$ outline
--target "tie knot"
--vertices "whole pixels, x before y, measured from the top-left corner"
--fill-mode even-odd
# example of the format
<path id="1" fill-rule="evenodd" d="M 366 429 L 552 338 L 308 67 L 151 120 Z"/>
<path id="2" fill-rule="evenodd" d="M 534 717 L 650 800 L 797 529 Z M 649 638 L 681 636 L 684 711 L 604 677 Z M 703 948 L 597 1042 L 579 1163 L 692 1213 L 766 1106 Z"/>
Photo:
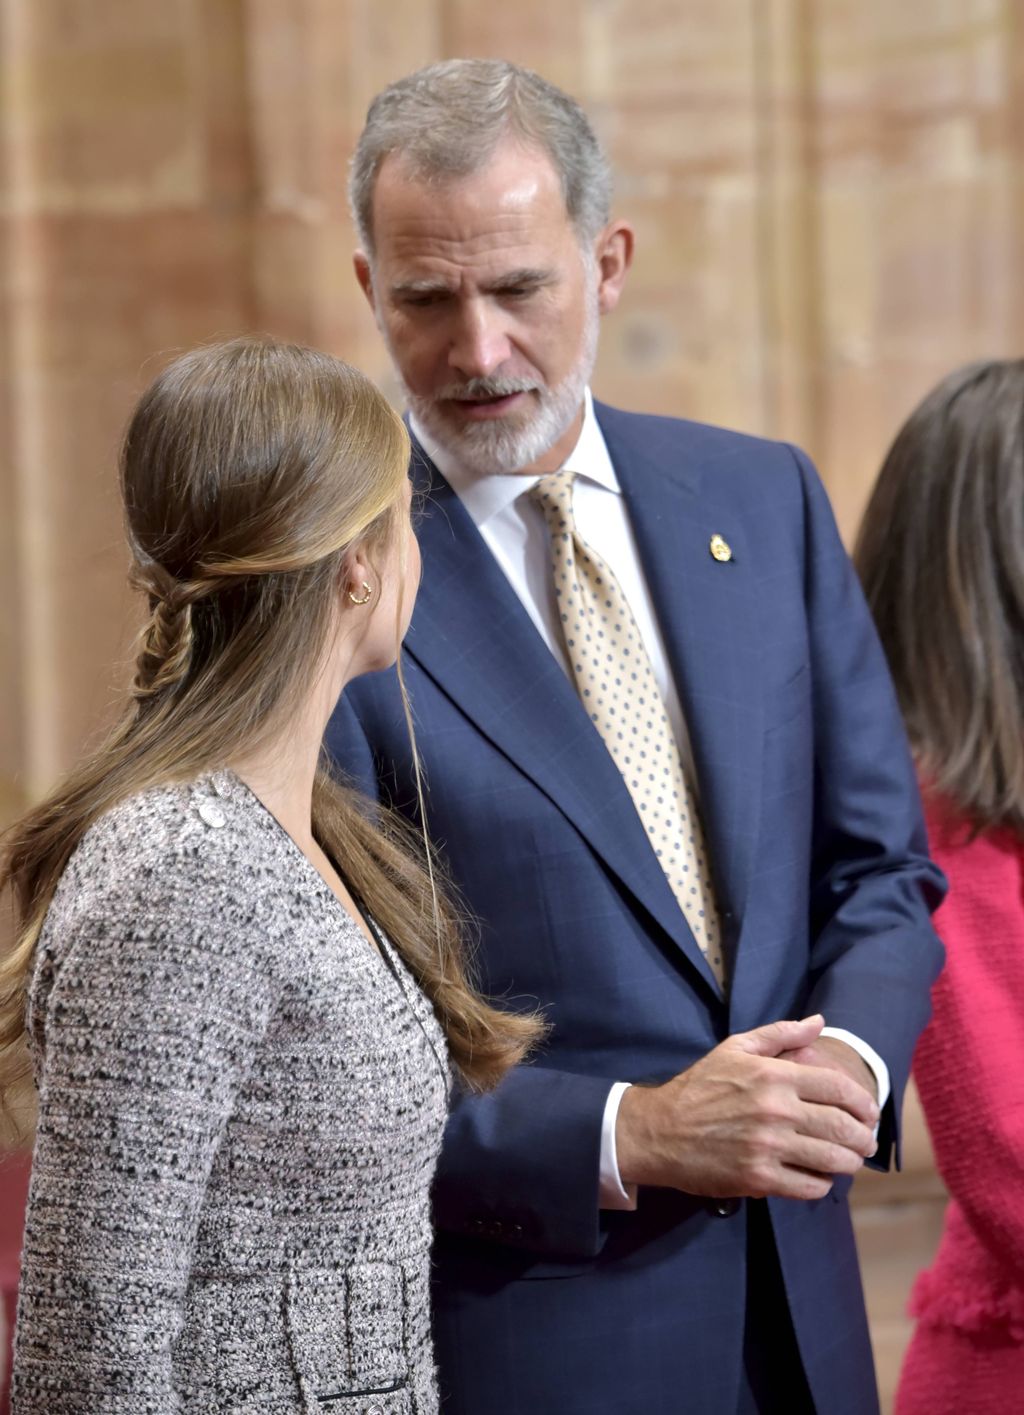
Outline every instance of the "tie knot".
<path id="1" fill-rule="evenodd" d="M 572 519 L 572 492 L 575 472 L 564 469 L 541 477 L 530 490 L 528 494 L 538 503 L 549 518 L 556 513 L 561 517 Z"/>

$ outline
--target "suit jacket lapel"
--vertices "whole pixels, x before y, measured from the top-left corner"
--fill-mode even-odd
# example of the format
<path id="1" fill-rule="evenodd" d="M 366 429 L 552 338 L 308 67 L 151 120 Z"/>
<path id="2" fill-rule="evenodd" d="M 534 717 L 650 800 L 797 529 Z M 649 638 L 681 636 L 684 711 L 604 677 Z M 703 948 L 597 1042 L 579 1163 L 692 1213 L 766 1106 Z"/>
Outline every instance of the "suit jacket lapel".
<path id="1" fill-rule="evenodd" d="M 727 938 L 734 955 L 748 890 L 759 819 L 762 739 L 760 696 L 756 688 L 761 670 L 752 574 L 744 530 L 734 508 L 719 509 L 714 493 L 714 466 L 701 459 L 699 429 L 694 428 L 693 453 L 682 456 L 679 438 L 660 448 L 650 440 L 649 427 L 641 444 L 632 416 L 598 405 L 598 418 L 625 497 L 647 583 L 653 599 L 691 737 L 703 816 Z M 728 542 L 733 558 L 722 563 L 711 555 L 708 543 L 716 533 Z"/>
<path id="2" fill-rule="evenodd" d="M 601 858 L 681 948 L 711 989 L 718 986 L 690 931 L 648 841 L 625 784 L 566 675 L 547 648 L 466 511 L 425 455 L 417 448 L 413 474 L 429 498 L 417 532 L 423 558 L 423 576 L 413 622 L 405 642 L 406 651 L 465 714 L 562 811 Z"/>

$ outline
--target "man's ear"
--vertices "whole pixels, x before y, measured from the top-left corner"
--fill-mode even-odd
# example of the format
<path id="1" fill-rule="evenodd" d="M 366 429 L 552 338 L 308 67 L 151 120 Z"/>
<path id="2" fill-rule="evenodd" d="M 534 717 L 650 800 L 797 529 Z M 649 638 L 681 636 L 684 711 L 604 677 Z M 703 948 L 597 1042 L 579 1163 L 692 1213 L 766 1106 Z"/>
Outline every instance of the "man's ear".
<path id="1" fill-rule="evenodd" d="M 376 308 L 370 260 L 362 250 L 356 250 L 353 257 L 353 264 L 357 280 L 375 316 L 376 316 Z"/>
<path id="2" fill-rule="evenodd" d="M 595 244 L 595 255 L 599 274 L 598 297 L 600 314 L 606 314 L 613 310 L 618 303 L 633 256 L 635 236 L 633 225 L 625 221 L 614 221 L 604 228 Z"/>

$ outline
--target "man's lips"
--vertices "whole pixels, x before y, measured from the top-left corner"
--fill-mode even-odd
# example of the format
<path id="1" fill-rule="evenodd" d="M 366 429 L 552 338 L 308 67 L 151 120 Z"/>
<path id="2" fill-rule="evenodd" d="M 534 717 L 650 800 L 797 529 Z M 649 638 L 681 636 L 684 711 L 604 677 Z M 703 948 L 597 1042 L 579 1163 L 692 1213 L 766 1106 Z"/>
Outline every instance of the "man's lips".
<path id="1" fill-rule="evenodd" d="M 447 400 L 452 407 L 456 409 L 463 418 L 471 421 L 492 419 L 502 416 L 516 406 L 528 396 L 527 391 L 518 391 L 513 393 L 489 398 L 453 399 Z"/>

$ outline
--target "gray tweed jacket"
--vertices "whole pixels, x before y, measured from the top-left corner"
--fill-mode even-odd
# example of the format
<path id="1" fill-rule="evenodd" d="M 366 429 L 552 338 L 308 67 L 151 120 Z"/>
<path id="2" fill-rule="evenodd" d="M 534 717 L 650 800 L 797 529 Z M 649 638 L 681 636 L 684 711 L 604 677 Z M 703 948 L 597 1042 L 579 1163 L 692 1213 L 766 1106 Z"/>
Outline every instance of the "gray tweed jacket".
<path id="1" fill-rule="evenodd" d="M 188 786 L 150 790 L 120 805 L 92 827 L 66 868 L 44 926 L 29 997 L 29 1026 L 41 1102 L 25 1237 L 15 1353 L 13 1410 L 23 1415 L 164 1415 L 170 1412 L 321 1412 L 332 1415 L 430 1415 L 438 1409 L 429 1324 L 429 1191 L 446 1113 L 450 1074 L 443 1036 L 430 1007 L 391 948 L 377 955 L 301 851 L 236 776 L 224 771 Z"/>

